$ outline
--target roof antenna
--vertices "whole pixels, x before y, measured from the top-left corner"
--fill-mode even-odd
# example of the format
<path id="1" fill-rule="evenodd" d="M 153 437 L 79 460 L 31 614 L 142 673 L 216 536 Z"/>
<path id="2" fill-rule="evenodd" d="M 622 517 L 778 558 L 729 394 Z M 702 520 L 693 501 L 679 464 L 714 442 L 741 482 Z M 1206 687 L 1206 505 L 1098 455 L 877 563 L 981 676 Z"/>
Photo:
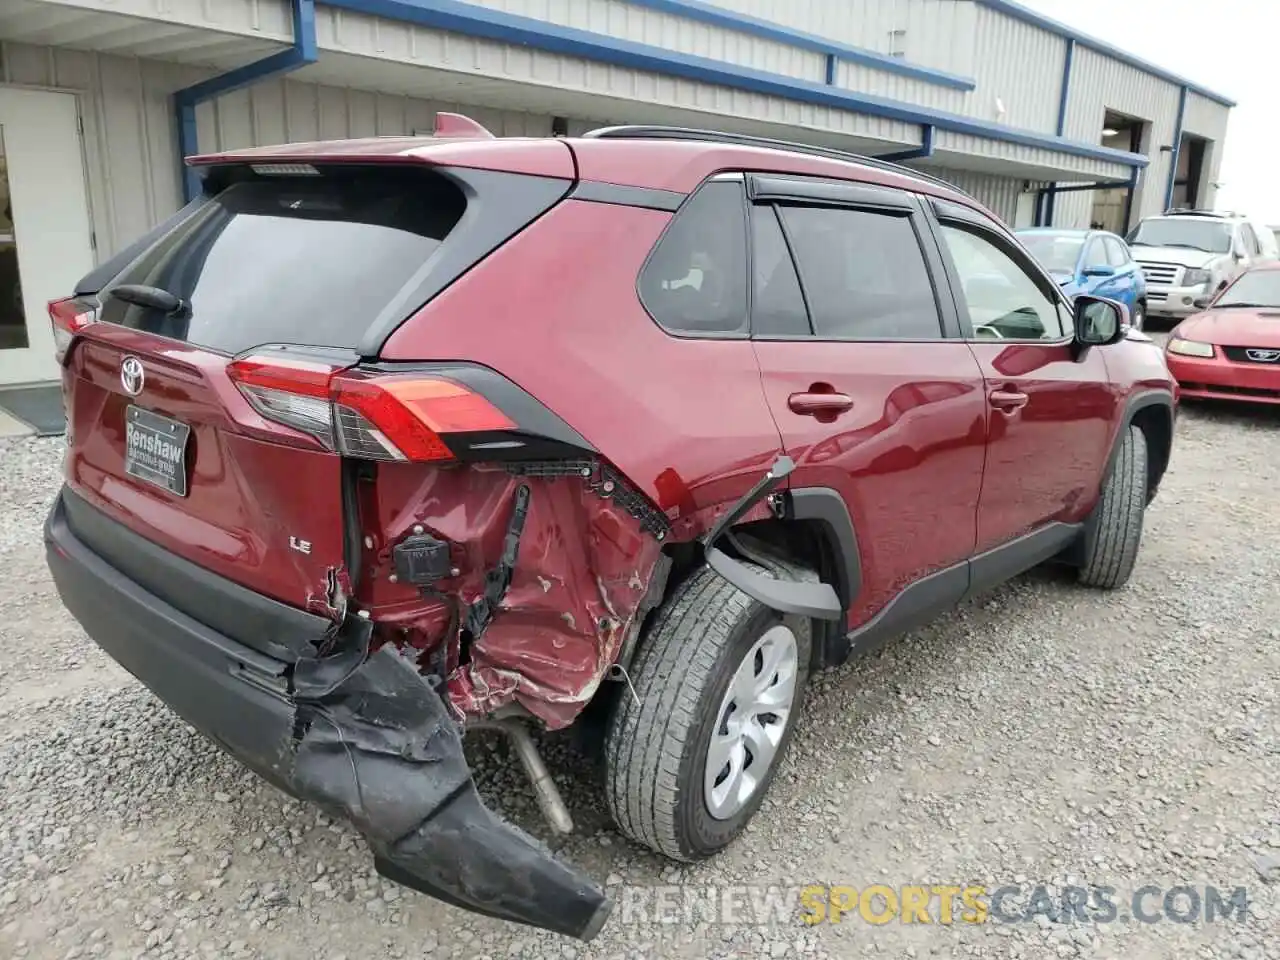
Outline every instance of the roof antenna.
<path id="1" fill-rule="evenodd" d="M 464 115 L 454 113 L 440 112 L 436 114 L 433 136 L 440 138 L 471 138 L 494 139 L 494 135 L 478 122 Z"/>

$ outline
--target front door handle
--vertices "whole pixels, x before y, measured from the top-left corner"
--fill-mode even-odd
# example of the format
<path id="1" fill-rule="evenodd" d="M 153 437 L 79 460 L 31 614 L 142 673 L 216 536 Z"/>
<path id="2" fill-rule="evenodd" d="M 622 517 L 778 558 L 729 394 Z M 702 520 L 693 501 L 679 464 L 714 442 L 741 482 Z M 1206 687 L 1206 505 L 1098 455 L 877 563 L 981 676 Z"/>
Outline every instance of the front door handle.
<path id="1" fill-rule="evenodd" d="M 1027 405 L 1029 398 L 1027 394 L 1014 390 L 996 389 L 989 394 L 989 403 L 1006 415 L 1011 415 Z"/>
<path id="2" fill-rule="evenodd" d="M 854 400 L 847 394 L 818 392 L 801 392 L 792 394 L 788 397 L 788 406 L 792 412 L 803 415 L 818 416 L 824 415 L 831 416 L 846 412 L 854 406 Z"/>

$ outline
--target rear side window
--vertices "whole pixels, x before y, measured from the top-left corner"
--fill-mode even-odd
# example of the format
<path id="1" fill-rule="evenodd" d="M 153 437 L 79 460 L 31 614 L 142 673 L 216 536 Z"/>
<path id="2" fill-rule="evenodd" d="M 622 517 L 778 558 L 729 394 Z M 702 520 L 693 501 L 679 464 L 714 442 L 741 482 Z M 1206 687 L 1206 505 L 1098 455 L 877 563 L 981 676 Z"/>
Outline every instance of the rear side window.
<path id="1" fill-rule="evenodd" d="M 754 271 L 752 314 L 752 334 L 759 336 L 808 336 L 811 332 L 806 308 L 793 260 L 780 227 L 775 209 L 769 205 L 755 208 L 752 214 L 752 248 Z"/>
<path id="2" fill-rule="evenodd" d="M 1089 268 L 1107 265 L 1108 260 L 1105 248 L 1103 242 L 1103 238 L 1096 237 L 1089 242 L 1086 249 L 1083 261 L 1083 265 L 1086 269 Z"/>
<path id="3" fill-rule="evenodd" d="M 748 269 L 746 212 L 743 183 L 732 181 L 713 181 L 704 185 L 681 207 L 659 241 L 641 273 L 638 292 L 645 307 L 659 324 L 671 332 L 695 336 L 747 334 L 747 295 Z"/>
<path id="4" fill-rule="evenodd" d="M 406 289 L 418 287 L 427 264 L 461 219 L 467 203 L 459 189 L 442 176 L 422 170 L 351 170 L 315 176 L 257 178 L 232 184 L 156 244 L 112 283 L 158 286 L 190 304 L 188 312 L 172 315 L 112 298 L 105 305 L 100 319 L 234 355 L 264 343 L 292 343 L 353 349 L 381 312 L 396 302 Z"/>
<path id="5" fill-rule="evenodd" d="M 938 339 L 943 335 L 933 288 L 916 232 L 909 217 L 849 208 L 790 206 L 779 209 L 794 252 L 816 337 L 834 339 Z"/>
<path id="6" fill-rule="evenodd" d="M 1116 238 L 1108 237 L 1104 239 L 1108 254 L 1108 260 L 1111 265 L 1115 267 L 1124 267 L 1128 265 L 1129 261 L 1129 257 L 1128 252 L 1122 243 Z"/>

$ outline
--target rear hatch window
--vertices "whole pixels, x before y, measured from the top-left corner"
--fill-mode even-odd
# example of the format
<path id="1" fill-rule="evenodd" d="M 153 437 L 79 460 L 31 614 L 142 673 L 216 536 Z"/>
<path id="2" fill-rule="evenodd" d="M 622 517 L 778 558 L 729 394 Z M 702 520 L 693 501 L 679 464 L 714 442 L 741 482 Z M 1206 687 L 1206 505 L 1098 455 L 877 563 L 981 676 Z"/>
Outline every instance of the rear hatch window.
<path id="1" fill-rule="evenodd" d="M 461 189 L 444 176 L 422 169 L 328 168 L 321 175 L 255 177 L 231 184 L 115 278 L 111 286 L 130 284 L 159 288 L 185 301 L 187 309 L 173 313 L 108 297 L 99 319 L 231 355 L 269 342 L 353 349 L 385 310 L 400 310 L 401 317 L 420 304 L 403 302 L 419 286 L 433 256 L 456 227 L 467 206 Z"/>

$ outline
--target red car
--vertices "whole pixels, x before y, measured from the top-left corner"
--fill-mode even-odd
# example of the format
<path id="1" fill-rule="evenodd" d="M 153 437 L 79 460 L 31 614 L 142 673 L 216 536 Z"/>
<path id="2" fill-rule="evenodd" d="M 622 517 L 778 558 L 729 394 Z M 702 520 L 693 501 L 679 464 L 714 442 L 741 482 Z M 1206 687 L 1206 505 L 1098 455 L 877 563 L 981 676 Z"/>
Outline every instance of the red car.
<path id="1" fill-rule="evenodd" d="M 1195 398 L 1224 399 L 1280 405 L 1280 263 L 1268 263 L 1250 268 L 1203 306 L 1203 310 L 1181 322 L 1172 332 L 1165 348 L 1169 369 L 1178 382 L 1183 396 Z"/>
<path id="2" fill-rule="evenodd" d="M 369 841 L 383 875 L 469 909 L 590 939 L 611 909 L 601 886 L 483 806 L 462 753 L 463 733 L 481 725 L 507 731 L 554 830 L 573 827 L 528 728 L 598 732 L 606 805 L 624 834 L 677 861 L 708 857 L 732 842 L 757 810 L 791 737 L 809 677 L 1043 561 L 1072 563 L 1084 584 L 1113 589 L 1127 582 L 1173 440 L 1174 386 L 1158 348 L 1128 331 L 1124 306 L 1082 295 L 1072 303 L 1000 222 L 953 186 L 894 164 L 772 141 L 668 128 L 609 128 L 578 139 L 496 139 L 463 117 L 441 116 L 435 137 L 286 145 L 194 159 L 204 196 L 51 305 L 69 417 L 65 485 L 46 524 L 47 557 L 62 600 L 94 640 L 193 725 L 278 787 L 350 819 Z"/>

